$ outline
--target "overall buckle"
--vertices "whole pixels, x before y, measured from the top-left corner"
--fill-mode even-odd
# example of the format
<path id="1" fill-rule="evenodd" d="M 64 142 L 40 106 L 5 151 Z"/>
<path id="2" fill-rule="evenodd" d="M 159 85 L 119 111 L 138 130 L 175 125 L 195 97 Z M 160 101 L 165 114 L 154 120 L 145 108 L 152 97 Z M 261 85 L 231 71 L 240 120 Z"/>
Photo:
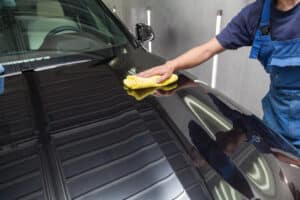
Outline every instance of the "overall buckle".
<path id="1" fill-rule="evenodd" d="M 269 26 L 264 26 L 260 27 L 260 28 L 262 35 L 268 35 L 271 31 L 271 27 Z"/>

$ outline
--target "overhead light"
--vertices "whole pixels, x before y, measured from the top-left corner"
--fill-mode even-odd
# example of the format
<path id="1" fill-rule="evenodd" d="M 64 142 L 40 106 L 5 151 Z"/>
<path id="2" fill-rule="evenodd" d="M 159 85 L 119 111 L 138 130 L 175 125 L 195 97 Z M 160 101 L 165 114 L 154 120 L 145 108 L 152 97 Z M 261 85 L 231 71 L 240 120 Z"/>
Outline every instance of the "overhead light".
<path id="1" fill-rule="evenodd" d="M 151 9 L 147 9 L 146 11 L 147 19 L 147 25 L 150 26 L 151 26 L 151 22 L 152 18 L 151 20 L 152 16 L 151 17 L 152 13 Z M 151 54 L 152 50 L 152 41 L 149 41 L 148 44 L 148 50 Z"/>
<path id="2" fill-rule="evenodd" d="M 213 64 L 212 75 L 211 86 L 212 88 L 216 88 L 217 77 L 218 67 L 218 55 L 215 55 L 213 58 Z M 215 32 L 217 36 L 220 32 L 221 28 L 221 26 L 223 11 L 222 10 L 218 10 L 217 12 L 216 23 L 216 32 Z"/>
<path id="3" fill-rule="evenodd" d="M 289 164 L 290 166 L 295 168 L 299 168 L 300 167 L 294 164 Z"/>

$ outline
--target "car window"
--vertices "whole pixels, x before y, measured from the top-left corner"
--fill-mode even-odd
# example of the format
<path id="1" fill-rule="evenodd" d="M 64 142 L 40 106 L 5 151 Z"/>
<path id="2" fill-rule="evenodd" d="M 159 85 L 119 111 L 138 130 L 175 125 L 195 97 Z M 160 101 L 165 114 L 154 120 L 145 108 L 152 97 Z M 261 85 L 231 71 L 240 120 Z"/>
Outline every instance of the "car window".
<path id="1" fill-rule="evenodd" d="M 106 9 L 97 0 L 4 0 L 0 0 L 0 63 L 5 64 L 19 60 L 26 60 L 33 58 L 47 56 L 61 56 L 72 53 L 96 51 L 97 50 L 109 48 L 127 43 L 127 39 L 121 30 L 109 16 Z"/>

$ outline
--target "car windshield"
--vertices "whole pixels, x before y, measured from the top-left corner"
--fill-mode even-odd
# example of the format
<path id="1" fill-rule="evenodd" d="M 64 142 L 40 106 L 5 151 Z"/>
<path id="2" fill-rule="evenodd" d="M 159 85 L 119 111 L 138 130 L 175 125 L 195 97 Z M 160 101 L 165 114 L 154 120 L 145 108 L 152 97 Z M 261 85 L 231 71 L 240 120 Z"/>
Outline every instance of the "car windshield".
<path id="1" fill-rule="evenodd" d="M 0 0 L 0 64 L 5 65 L 33 62 L 37 60 L 49 59 L 53 57 L 62 57 L 66 55 L 90 52 L 106 49 L 125 44 L 128 42 L 125 35 L 112 19 L 110 14 L 100 1 L 94 0 Z"/>

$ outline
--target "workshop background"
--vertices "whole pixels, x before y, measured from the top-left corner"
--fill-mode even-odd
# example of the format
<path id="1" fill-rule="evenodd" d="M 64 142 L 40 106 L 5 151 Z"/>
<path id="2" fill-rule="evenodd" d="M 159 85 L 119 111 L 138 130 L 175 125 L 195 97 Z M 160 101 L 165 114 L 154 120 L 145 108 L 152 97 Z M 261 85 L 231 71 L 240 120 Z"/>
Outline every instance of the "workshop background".
<path id="1" fill-rule="evenodd" d="M 242 0 L 238 1 L 230 0 L 212 0 L 208 1 L 198 0 L 186 0 L 182 1 L 178 0 L 104 0 L 110 9 L 127 25 L 129 30 L 134 33 L 136 23 L 142 23 L 151 24 L 156 35 L 155 40 L 150 44 L 145 43 L 145 47 L 149 48 L 153 53 L 161 56 L 167 59 L 171 59 L 183 53 L 191 48 L 207 41 L 214 36 L 219 29 L 223 29 L 226 25 L 239 11 L 254 0 Z M 261 100 L 267 91 L 269 83 L 269 79 L 263 68 L 258 61 L 249 59 L 250 46 L 236 50 L 231 50 L 221 54 L 217 57 L 202 65 L 188 71 L 192 73 L 200 80 L 205 82 L 214 87 L 218 90 L 258 116 L 262 117 L 262 113 Z"/>

